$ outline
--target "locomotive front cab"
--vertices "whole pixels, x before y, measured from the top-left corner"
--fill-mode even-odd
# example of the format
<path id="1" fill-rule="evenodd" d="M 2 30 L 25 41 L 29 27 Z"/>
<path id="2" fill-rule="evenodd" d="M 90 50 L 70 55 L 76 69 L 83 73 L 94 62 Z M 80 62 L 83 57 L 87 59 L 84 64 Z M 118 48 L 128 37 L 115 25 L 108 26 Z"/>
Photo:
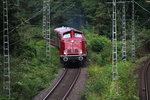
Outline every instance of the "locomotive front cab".
<path id="1" fill-rule="evenodd" d="M 85 38 L 83 34 L 83 33 L 75 31 L 69 31 L 71 32 L 67 32 L 63 34 L 62 39 L 62 44 L 61 42 L 62 47 L 61 52 L 62 50 L 61 54 L 62 52 L 61 56 L 61 60 L 64 62 L 73 61 L 84 61 L 86 58 L 86 43 Z"/>

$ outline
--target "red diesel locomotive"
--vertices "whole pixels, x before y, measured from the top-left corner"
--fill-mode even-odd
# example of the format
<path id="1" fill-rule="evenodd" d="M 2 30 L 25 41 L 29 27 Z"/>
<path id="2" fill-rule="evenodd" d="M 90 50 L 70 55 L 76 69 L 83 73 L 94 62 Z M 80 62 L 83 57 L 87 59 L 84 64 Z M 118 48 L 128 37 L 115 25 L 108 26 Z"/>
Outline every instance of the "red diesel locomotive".
<path id="1" fill-rule="evenodd" d="M 56 32 L 57 38 L 57 42 L 60 52 L 60 58 L 62 63 L 65 63 L 70 61 L 72 62 L 76 61 L 83 62 L 83 64 L 86 60 L 87 53 L 86 48 L 86 41 L 83 33 L 73 28 L 67 27 L 62 27 L 54 29 L 55 34 Z"/>

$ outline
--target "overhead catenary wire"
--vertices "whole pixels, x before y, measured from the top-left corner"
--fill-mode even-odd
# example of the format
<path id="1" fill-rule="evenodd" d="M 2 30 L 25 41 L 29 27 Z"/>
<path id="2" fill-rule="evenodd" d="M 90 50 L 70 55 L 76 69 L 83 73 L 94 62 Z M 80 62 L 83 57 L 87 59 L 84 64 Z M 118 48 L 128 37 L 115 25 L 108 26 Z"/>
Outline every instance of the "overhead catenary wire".
<path id="1" fill-rule="evenodd" d="M 37 16 L 41 13 L 43 12 L 43 8 L 31 17 L 26 20 L 20 24 L 19 24 L 16 26 L 10 31 L 8 32 L 11 33 L 16 29 L 17 29 L 22 26 L 24 25 L 29 21 Z M 74 7 L 75 3 L 73 3 L 73 4 L 67 7 L 66 9 L 59 13 L 60 14 L 61 14 L 68 10 L 69 8 Z M 53 19 L 57 17 L 58 16 L 54 16 Z M 4 30 L 0 31 L 0 33 L 4 32 L 2 31 Z M 51 13 L 51 12 L 50 11 L 50 13 Z"/>
<path id="2" fill-rule="evenodd" d="M 23 25 L 24 25 L 29 21 L 37 16 L 41 13 L 43 9 L 42 9 L 39 11 L 31 17 L 25 21 L 20 24 L 16 26 L 10 31 L 8 30 L 9 33 L 11 33 L 16 29 L 22 26 Z M 9 44 L 12 45 L 13 45 L 20 42 L 22 40 L 18 40 L 20 41 L 17 41 L 13 43 Z M 0 31 L 0 32 L 4 32 L 6 30 L 4 30 Z M 7 83 L 10 83 L 10 81 L 7 81 Z M 33 37 L 29 37 L 28 39 L 32 38 Z M 8 96 L 9 96 L 10 99 L 10 92 Z M 72 5 L 68 7 L 69 9 Z M 62 12 L 62 13 L 67 10 L 67 9 Z M 50 14 L 50 13 L 51 12 L 47 13 Z M 6 70 L 5 68 L 4 70 Z M 9 60 L 9 59 L 8 58 L 8 60 Z M 9 67 L 9 69 L 10 69 L 10 68 Z M 9 73 L 10 73 L 10 72 L 9 71 Z M 9 90 L 10 90 L 10 89 L 9 88 Z"/>
<path id="3" fill-rule="evenodd" d="M 39 15 L 41 12 L 41 10 L 44 10 L 42 9 L 38 12 L 28 19 L 23 23 L 20 24 L 15 27 L 10 31 L 8 32 L 10 33 L 14 31 L 16 29 L 22 26 L 23 25 L 25 25 L 25 23 Z M 14 45 L 22 40 L 19 40 L 15 42 L 10 44 L 10 46 Z M 4 31 L 0 31 L 0 33 L 2 32 Z M 30 38 L 32 38 L 31 36 Z"/>
<path id="4" fill-rule="evenodd" d="M 150 14 L 150 11 L 145 8 L 135 1 L 134 0 L 135 4 L 136 4 L 144 10 Z"/>
<path id="5" fill-rule="evenodd" d="M 134 0 L 135 4 L 136 4 L 145 11 L 150 14 L 150 11 L 145 8 L 135 1 Z M 144 23 L 139 26 L 142 26 L 149 22 L 150 20 L 150 18 L 148 18 Z M 142 17 L 142 19 L 143 19 L 143 18 Z"/>
<path id="6" fill-rule="evenodd" d="M 52 20 L 57 17 L 57 16 L 62 14 L 69 9 L 75 6 L 75 3 L 72 4 L 62 11 L 58 12 L 57 11 L 58 15 L 53 17 L 51 20 Z"/>
<path id="7" fill-rule="evenodd" d="M 16 29 L 23 25 L 25 25 L 25 23 L 26 23 L 37 16 L 41 13 L 43 9 L 42 9 L 39 11 L 34 15 L 25 21 L 18 25 L 8 33 L 11 33 Z"/>
<path id="8" fill-rule="evenodd" d="M 11 33 L 16 29 L 22 26 L 23 25 L 24 25 L 29 21 L 37 16 L 41 13 L 42 13 L 42 10 L 44 9 L 42 9 L 39 11 L 31 17 L 26 20 L 20 24 L 19 24 L 16 26 L 10 31 L 8 32 Z M 1 31 L 0 32 L 0 33 L 4 31 L 3 30 Z"/>
<path id="9" fill-rule="evenodd" d="M 40 10 L 31 17 L 26 20 L 20 24 L 16 25 L 18 26 L 13 27 L 13 29 L 8 32 L 11 33 L 16 29 L 17 29 L 23 25 L 24 25 L 29 21 L 37 16 L 41 13 L 43 12 L 43 8 Z M 75 6 L 75 5 L 74 1 L 73 3 L 61 12 L 58 14 L 61 14 L 66 11 L 70 8 Z M 54 16 L 53 19 L 57 17 L 58 16 Z M 4 32 L 2 31 L 4 30 L 0 31 L 0 33 Z M 51 10 L 50 14 L 52 12 Z"/>
<path id="10" fill-rule="evenodd" d="M 150 21 L 150 18 L 148 18 L 144 23 L 139 26 L 143 26 Z"/>
<path id="11" fill-rule="evenodd" d="M 12 43 L 10 43 L 10 47 L 16 44 L 20 44 L 22 40 L 17 40 L 19 41 L 16 41 Z M 34 38 L 34 36 L 30 36 L 32 37 L 25 38 L 24 40 Z M 42 38 L 41 40 L 43 40 Z M 0 49 L 2 49 L 1 47 Z"/>
<path id="12" fill-rule="evenodd" d="M 63 14 L 63 12 L 67 11 L 69 8 L 74 7 L 74 4 L 71 5 L 65 9 L 65 10 L 60 13 Z M 14 45 L 20 42 L 22 40 L 17 40 L 19 41 L 15 41 L 15 42 L 10 44 L 10 46 Z M 29 20 L 30 18 L 30 20 L 35 17 L 33 17 L 33 16 L 37 17 L 34 15 L 28 19 Z M 29 39 L 34 38 L 32 37 L 28 37 L 30 38 L 26 38 Z M 17 25 L 17 26 L 21 26 L 21 24 Z M 53 19 L 57 17 L 56 16 L 54 17 L 53 18 Z M 43 10 L 42 8 L 40 11 Z M 37 11 L 36 15 L 38 13 Z M 23 25 L 26 23 L 22 24 Z M 18 27 L 18 28 L 19 28 L 20 27 Z M 26 20 L 26 21 L 27 21 L 27 20 Z"/>
<path id="13" fill-rule="evenodd" d="M 51 48 L 49 44 L 50 44 L 51 35 L 50 30 L 50 24 L 51 20 L 52 20 L 57 16 L 53 17 L 53 19 L 50 18 L 51 11 L 50 10 L 50 1 L 46 1 L 44 0 L 43 3 L 43 33 L 44 37 L 47 41 L 46 42 L 46 57 L 49 59 L 51 59 Z M 71 7 L 74 6 L 74 3 L 68 7 L 60 13 L 58 14 L 62 15 L 60 14 L 64 12 L 67 10 Z"/>

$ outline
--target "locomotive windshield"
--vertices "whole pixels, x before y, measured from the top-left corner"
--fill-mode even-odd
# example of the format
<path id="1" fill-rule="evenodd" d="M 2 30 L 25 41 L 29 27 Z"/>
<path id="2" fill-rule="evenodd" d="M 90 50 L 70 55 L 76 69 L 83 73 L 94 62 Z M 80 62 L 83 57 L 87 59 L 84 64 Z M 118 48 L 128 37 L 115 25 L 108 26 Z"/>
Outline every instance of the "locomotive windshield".
<path id="1" fill-rule="evenodd" d="M 70 33 L 67 33 L 63 35 L 63 37 L 64 39 L 69 38 L 71 37 Z"/>
<path id="2" fill-rule="evenodd" d="M 82 38 L 82 34 L 80 33 L 75 33 L 75 38 Z"/>

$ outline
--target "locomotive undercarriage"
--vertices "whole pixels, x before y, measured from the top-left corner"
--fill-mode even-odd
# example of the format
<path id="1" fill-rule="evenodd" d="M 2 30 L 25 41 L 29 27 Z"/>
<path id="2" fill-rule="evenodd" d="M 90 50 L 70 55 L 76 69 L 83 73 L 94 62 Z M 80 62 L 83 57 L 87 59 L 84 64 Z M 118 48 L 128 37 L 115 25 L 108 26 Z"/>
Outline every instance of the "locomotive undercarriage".
<path id="1" fill-rule="evenodd" d="M 66 64 L 73 63 L 77 63 L 81 65 L 85 65 L 86 61 L 86 59 L 87 59 L 85 55 L 81 56 L 62 56 L 60 57 L 61 63 L 64 67 Z"/>

